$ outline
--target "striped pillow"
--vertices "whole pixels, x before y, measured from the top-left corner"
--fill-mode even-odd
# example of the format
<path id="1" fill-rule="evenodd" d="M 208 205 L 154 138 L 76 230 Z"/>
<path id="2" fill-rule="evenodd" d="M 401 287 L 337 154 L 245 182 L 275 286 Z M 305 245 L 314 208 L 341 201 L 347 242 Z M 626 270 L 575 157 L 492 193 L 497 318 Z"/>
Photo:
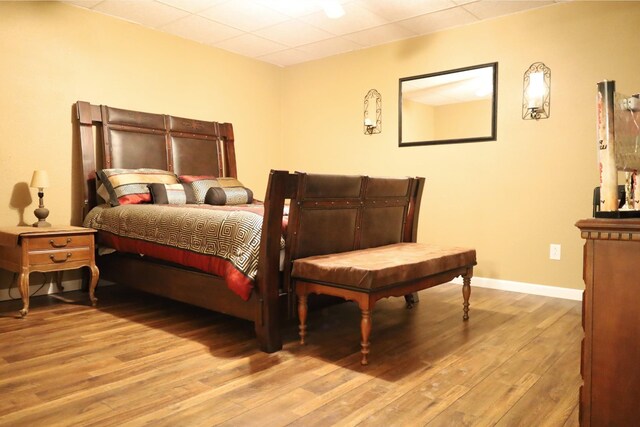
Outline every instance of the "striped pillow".
<path id="1" fill-rule="evenodd" d="M 109 196 L 109 203 L 113 206 L 132 204 L 147 203 L 151 202 L 151 196 L 148 185 L 152 183 L 171 184 L 175 184 L 180 183 L 174 173 L 162 170 L 142 168 L 144 169 L 104 169 L 97 172 L 98 177 L 106 189 Z"/>
<path id="2" fill-rule="evenodd" d="M 205 198 L 205 203 L 212 205 L 229 205 L 250 204 L 253 200 L 253 193 L 250 189 L 243 187 L 229 187 L 225 188 L 219 187 L 212 187 L 207 192 Z"/>
<path id="3" fill-rule="evenodd" d="M 183 183 L 173 184 L 164 184 L 154 183 L 148 185 L 152 198 L 154 204 L 169 204 L 173 205 L 178 204 L 194 204 L 196 203 L 194 194 L 191 186 Z"/>
<path id="4" fill-rule="evenodd" d="M 188 184 L 192 187 L 197 203 L 201 204 L 205 203 L 205 198 L 210 188 L 242 187 L 242 184 L 235 178 L 225 177 L 203 176 L 183 175 L 179 177 L 180 182 Z"/>

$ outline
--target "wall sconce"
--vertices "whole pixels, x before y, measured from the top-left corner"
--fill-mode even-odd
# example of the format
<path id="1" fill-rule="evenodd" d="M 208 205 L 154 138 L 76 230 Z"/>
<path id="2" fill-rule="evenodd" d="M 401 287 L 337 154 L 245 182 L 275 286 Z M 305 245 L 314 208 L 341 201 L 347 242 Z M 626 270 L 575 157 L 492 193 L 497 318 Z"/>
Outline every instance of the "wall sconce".
<path id="1" fill-rule="evenodd" d="M 34 215 L 38 218 L 37 222 L 32 225 L 35 227 L 49 227 L 52 225 L 45 221 L 49 214 L 49 210 L 44 207 L 43 199 L 44 195 L 44 188 L 47 188 L 49 185 L 49 181 L 47 171 L 43 170 L 35 170 L 33 173 L 31 182 L 30 187 L 34 188 L 38 188 L 39 203 L 39 207 L 34 210 Z"/>
<path id="2" fill-rule="evenodd" d="M 381 133 L 381 95 L 376 89 L 370 89 L 364 99 L 364 135 L 378 134 Z M 375 99 L 375 121 L 370 116 L 370 111 L 373 112 L 373 102 Z"/>
<path id="3" fill-rule="evenodd" d="M 549 118 L 550 112 L 550 70 L 543 62 L 538 62 L 531 65 L 528 70 L 524 73 L 523 86 L 522 118 L 525 120 L 535 119 L 536 120 Z"/>

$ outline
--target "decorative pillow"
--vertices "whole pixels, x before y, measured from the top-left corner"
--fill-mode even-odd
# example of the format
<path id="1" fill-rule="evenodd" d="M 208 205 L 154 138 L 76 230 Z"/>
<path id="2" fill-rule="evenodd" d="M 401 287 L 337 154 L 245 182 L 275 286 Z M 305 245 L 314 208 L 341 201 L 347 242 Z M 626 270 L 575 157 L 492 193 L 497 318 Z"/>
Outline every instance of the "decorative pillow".
<path id="1" fill-rule="evenodd" d="M 253 193 L 250 189 L 243 187 L 211 187 L 207 192 L 205 198 L 205 203 L 212 205 L 235 205 L 252 203 L 253 199 Z"/>
<path id="2" fill-rule="evenodd" d="M 151 195 L 148 186 L 151 183 L 174 184 L 179 183 L 176 175 L 171 172 L 155 169 L 104 169 L 97 172 L 98 177 L 106 189 L 109 196 L 109 203 L 113 206 L 128 204 L 146 203 L 151 202 Z"/>
<path id="3" fill-rule="evenodd" d="M 154 204 L 195 204 L 196 202 L 192 187 L 190 185 L 182 183 L 174 184 L 165 184 L 153 183 L 148 185 L 150 191 L 152 196 L 152 200 Z"/>
<path id="4" fill-rule="evenodd" d="M 106 188 L 103 184 L 99 184 L 96 194 L 106 203 L 107 202 L 109 202 L 110 197 L 108 192 Z"/>
<path id="5" fill-rule="evenodd" d="M 196 199 L 196 202 L 200 204 L 205 203 L 205 198 L 208 190 L 213 187 L 242 187 L 242 184 L 235 178 L 222 177 L 218 178 L 213 176 L 203 176 L 183 175 L 179 177 L 181 182 L 191 185 Z"/>

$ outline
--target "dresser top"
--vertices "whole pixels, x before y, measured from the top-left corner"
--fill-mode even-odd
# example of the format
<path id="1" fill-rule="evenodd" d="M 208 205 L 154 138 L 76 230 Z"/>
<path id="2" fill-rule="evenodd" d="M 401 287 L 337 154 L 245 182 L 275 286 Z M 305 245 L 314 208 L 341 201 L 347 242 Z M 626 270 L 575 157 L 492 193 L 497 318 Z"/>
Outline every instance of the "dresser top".
<path id="1" fill-rule="evenodd" d="M 579 220 L 575 225 L 581 230 L 581 237 L 587 239 L 612 240 L 640 240 L 640 219 L 616 219 L 594 218 Z"/>

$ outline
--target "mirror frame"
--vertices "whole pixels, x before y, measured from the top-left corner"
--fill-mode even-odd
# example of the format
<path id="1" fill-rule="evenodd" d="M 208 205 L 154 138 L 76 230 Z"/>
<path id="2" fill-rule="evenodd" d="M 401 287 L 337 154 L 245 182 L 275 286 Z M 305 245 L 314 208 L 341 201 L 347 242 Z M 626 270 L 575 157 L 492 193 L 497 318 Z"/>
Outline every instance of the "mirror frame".
<path id="1" fill-rule="evenodd" d="M 398 115 L 399 137 L 398 141 L 399 147 L 460 143 L 490 141 L 495 141 L 497 138 L 497 104 L 498 62 L 489 63 L 432 73 L 401 78 L 399 80 Z M 493 90 L 492 101 L 491 124 L 491 135 L 487 136 L 470 137 L 466 138 L 457 138 L 437 140 L 413 141 L 402 142 L 402 86 L 403 82 L 449 74 L 483 68 L 493 67 Z"/>

